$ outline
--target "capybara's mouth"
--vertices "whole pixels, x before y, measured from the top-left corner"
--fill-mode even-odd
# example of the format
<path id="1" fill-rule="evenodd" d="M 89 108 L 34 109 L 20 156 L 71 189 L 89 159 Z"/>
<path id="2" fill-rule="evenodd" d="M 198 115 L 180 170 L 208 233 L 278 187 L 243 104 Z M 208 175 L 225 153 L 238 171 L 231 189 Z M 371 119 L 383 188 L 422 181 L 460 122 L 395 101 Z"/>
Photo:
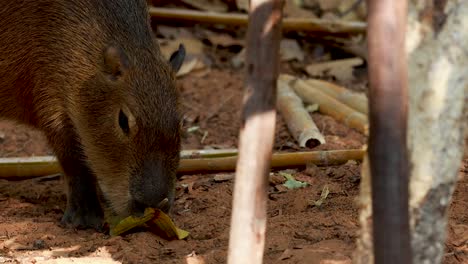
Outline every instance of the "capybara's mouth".
<path id="1" fill-rule="evenodd" d="M 148 207 L 146 204 L 133 200 L 130 205 L 129 212 L 129 216 L 141 217 L 144 213 L 145 211 Z M 154 207 L 151 208 L 162 210 L 164 213 L 168 213 L 170 208 L 169 197 L 168 199 L 167 197 L 162 200 Z"/>

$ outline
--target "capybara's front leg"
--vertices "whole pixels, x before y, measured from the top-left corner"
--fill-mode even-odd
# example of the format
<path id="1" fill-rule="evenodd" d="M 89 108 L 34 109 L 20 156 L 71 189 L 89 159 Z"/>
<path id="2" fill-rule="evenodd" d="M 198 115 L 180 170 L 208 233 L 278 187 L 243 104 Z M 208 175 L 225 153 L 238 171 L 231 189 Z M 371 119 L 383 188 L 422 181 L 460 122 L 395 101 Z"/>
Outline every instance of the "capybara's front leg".
<path id="1" fill-rule="evenodd" d="M 103 225 L 103 211 L 98 196 L 96 179 L 86 162 L 86 158 L 82 151 L 79 140 L 74 131 L 70 126 L 66 126 L 59 131 L 55 131 L 47 135 L 50 143 L 52 146 L 64 172 L 67 191 L 67 204 L 65 212 L 61 221 L 62 225 L 78 228 L 93 228 L 101 232 Z"/>

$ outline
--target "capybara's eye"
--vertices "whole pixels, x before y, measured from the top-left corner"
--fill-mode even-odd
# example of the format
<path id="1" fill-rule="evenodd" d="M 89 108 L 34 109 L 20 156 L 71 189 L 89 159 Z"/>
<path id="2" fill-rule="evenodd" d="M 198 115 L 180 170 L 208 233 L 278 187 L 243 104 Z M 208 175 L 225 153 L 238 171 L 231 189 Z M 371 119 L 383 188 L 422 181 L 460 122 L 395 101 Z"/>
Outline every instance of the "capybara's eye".
<path id="1" fill-rule="evenodd" d="M 122 110 L 120 110 L 119 115 L 119 125 L 122 130 L 125 134 L 128 134 L 130 129 L 129 127 L 128 118 L 124 113 Z"/>

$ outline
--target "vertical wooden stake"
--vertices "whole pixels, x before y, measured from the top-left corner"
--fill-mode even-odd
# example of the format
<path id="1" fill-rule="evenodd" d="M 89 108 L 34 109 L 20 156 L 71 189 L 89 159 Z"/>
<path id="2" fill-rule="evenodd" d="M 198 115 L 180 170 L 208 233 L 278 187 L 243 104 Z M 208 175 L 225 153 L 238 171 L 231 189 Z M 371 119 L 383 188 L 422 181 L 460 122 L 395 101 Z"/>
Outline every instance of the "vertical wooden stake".
<path id="1" fill-rule="evenodd" d="M 405 39 L 407 15 L 407 0 L 368 0 L 368 33 L 370 98 L 369 102 L 370 116 L 369 155 L 371 174 L 373 222 L 374 263 L 397 263 L 402 264 L 411 263 L 411 249 L 409 227 L 408 196 L 408 176 L 407 131 L 407 106 L 408 102 L 407 89 L 407 65 L 405 49 Z"/>
<path id="2" fill-rule="evenodd" d="M 247 70 L 246 85 L 243 103 L 242 126 L 240 131 L 239 148 L 239 155 L 236 172 L 230 235 L 228 258 L 228 263 L 233 264 L 255 264 L 262 263 L 263 258 L 266 222 L 267 187 L 271 156 L 274 139 L 276 113 L 275 109 L 276 103 L 276 84 L 279 66 L 279 46 L 281 34 L 281 25 L 283 0 L 250 0 L 250 7 L 249 23 L 247 35 L 247 51 L 246 66 Z"/>

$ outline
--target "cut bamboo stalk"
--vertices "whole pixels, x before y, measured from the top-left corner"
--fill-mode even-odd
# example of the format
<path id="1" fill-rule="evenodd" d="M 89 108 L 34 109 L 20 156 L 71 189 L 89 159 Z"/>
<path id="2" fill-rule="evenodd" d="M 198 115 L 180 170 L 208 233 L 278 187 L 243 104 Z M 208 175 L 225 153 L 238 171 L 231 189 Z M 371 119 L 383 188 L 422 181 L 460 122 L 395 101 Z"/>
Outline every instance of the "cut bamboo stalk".
<path id="1" fill-rule="evenodd" d="M 362 160 L 365 151 L 358 149 L 352 150 L 341 150 L 319 151 L 284 153 L 277 153 L 272 155 L 271 164 L 271 168 L 283 168 L 303 166 L 308 164 L 325 165 L 335 165 L 344 163 L 350 160 Z M 61 173 L 61 168 L 54 156 L 43 156 L 39 157 L 9 158 L 0 158 L 0 179 L 15 180 L 21 180 L 39 177 Z M 237 156 L 229 157 L 206 158 L 186 159 L 181 159 L 178 171 L 179 174 L 188 174 L 206 172 L 234 171 L 236 164 Z"/>
<path id="2" fill-rule="evenodd" d="M 345 88 L 329 82 L 321 80 L 315 79 L 308 79 L 304 81 L 311 87 L 321 91 L 345 104 L 350 107 L 364 114 L 368 115 L 368 101 L 366 95 L 356 93 L 349 90 Z"/>
<path id="3" fill-rule="evenodd" d="M 277 83 L 278 89 L 277 108 L 283 117 L 291 134 L 299 144 L 300 147 L 306 147 L 313 148 L 325 143 L 325 139 L 318 129 L 316 125 L 304 107 L 302 100 L 296 94 L 289 85 L 290 81 L 294 80 L 294 77 L 286 75 L 281 75 L 279 78 Z"/>
<path id="4" fill-rule="evenodd" d="M 289 153 L 278 153 L 272 155 L 271 164 L 271 168 L 279 169 L 280 168 L 289 168 L 307 165 L 308 164 L 313 164 L 325 166 L 337 165 L 345 163 L 349 160 L 355 160 L 359 161 L 363 158 L 365 151 L 360 149 L 355 149 L 351 150 L 342 150 L 320 151 L 299 152 Z M 231 171 L 235 169 L 237 158 L 237 156 L 233 157 L 206 159 L 193 159 L 181 160 L 179 169 L 179 173 L 187 174 L 205 172 L 214 172 Z"/>
<path id="5" fill-rule="evenodd" d="M 160 21 L 179 22 L 192 23 L 219 24 L 233 26 L 247 26 L 248 20 L 248 15 L 242 14 L 229 14 L 199 11 L 169 8 L 149 7 L 149 14 L 154 18 Z M 329 20 L 306 18 L 285 18 L 283 21 L 283 31 L 299 31 L 320 33 L 339 34 L 347 33 L 348 34 L 361 34 L 366 32 L 366 23 L 355 21 Z"/>
<path id="6" fill-rule="evenodd" d="M 363 133 L 367 135 L 368 133 L 368 121 L 367 116 L 362 113 L 351 108 L 332 97 L 316 89 L 310 87 L 305 81 L 299 79 L 294 82 L 293 87 L 297 94 L 304 100 L 309 103 L 314 103 L 319 104 L 319 111 L 324 114 L 329 115 L 333 117 L 340 122 Z"/>
<path id="7" fill-rule="evenodd" d="M 238 151 L 237 149 L 215 149 L 211 150 L 182 150 L 180 154 L 180 158 L 184 159 L 197 158 L 207 158 L 224 157 L 233 156 L 237 155 Z"/>
<path id="8" fill-rule="evenodd" d="M 0 178 L 10 180 L 20 180 L 50 175 L 62 172 L 61 171 L 61 168 L 57 161 L 56 157 L 52 156 L 39 156 L 35 157 L 26 157 L 4 158 L 0 158 Z"/>

